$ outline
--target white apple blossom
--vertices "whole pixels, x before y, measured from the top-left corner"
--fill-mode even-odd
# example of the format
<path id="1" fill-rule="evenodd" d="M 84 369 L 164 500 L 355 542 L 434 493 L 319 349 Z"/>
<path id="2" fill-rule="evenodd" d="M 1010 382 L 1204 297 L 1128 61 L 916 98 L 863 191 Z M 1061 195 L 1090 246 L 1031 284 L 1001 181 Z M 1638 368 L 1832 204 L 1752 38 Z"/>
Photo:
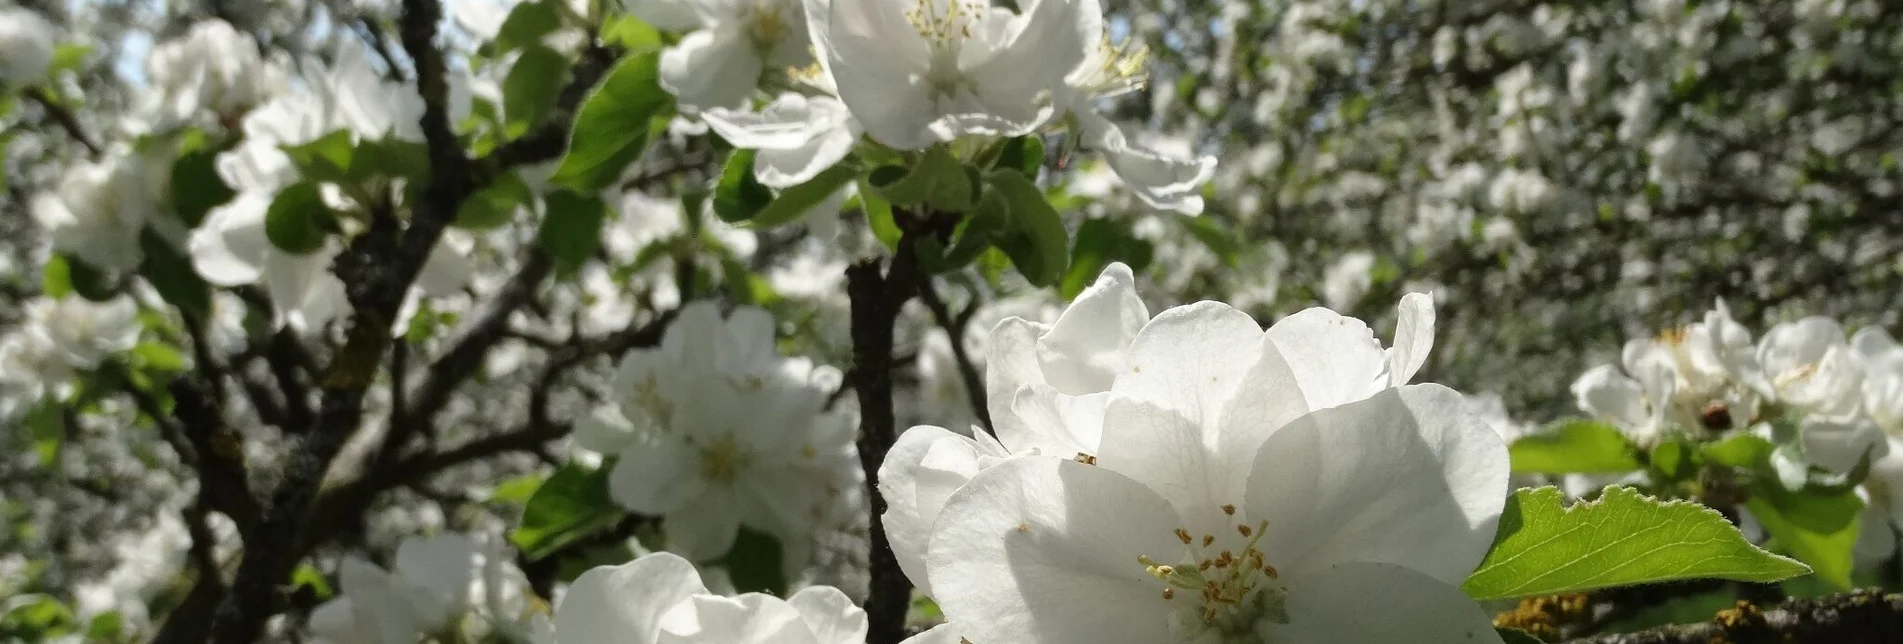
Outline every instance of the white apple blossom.
<path id="1" fill-rule="evenodd" d="M 1056 92 L 1058 105 L 1076 119 L 1084 145 L 1103 154 L 1107 166 L 1140 200 L 1154 208 L 1191 215 L 1200 214 L 1204 205 L 1200 190 L 1214 174 L 1217 162 L 1215 156 L 1176 155 L 1135 144 L 1124 130 L 1097 111 L 1091 102 L 1118 96 L 1139 89 L 1146 81 L 1147 48 L 1132 38 L 1120 45 L 1113 44 L 1102 24 L 1102 9 L 1095 0 L 1084 0 L 1078 14 L 1087 23 L 1094 20 L 1096 25 L 1084 27 L 1099 34 L 1094 41 L 1086 40 L 1084 60 L 1066 75 Z"/>
<path id="2" fill-rule="evenodd" d="M 660 76 L 661 86 L 678 97 L 682 105 L 692 108 L 734 107 L 744 103 L 754 92 L 764 70 L 803 67 L 811 62 L 812 56 L 803 10 L 798 0 L 689 0 L 658 8 L 664 14 L 685 5 L 698 19 L 697 28 L 661 53 Z M 676 22 L 672 16 L 664 15 L 663 22 Z M 647 13 L 637 6 L 637 15 Z"/>
<path id="3" fill-rule="evenodd" d="M 156 91 L 145 95 L 143 109 L 154 122 L 155 129 L 163 129 L 192 122 L 202 112 L 209 112 L 215 121 L 238 117 L 245 110 L 262 103 L 284 83 L 282 69 L 266 63 L 255 39 L 239 32 L 223 20 L 210 19 L 197 22 L 184 35 L 155 46 L 146 62 L 147 73 Z"/>
<path id="4" fill-rule="evenodd" d="M 32 10 L 22 7 L 0 8 L 0 83 L 12 85 L 32 85 L 44 80 L 54 56 L 56 27 Z"/>
<path id="5" fill-rule="evenodd" d="M 1054 100 L 1067 75 L 1083 61 L 1087 45 L 1101 37 L 1101 15 L 1089 15 L 1096 5 L 1084 0 L 1032 0 L 1020 4 L 1021 13 L 969 0 L 805 0 L 812 41 L 825 74 L 834 81 L 841 99 L 872 139 L 898 149 L 917 149 L 970 134 L 1015 136 L 1031 132 L 1055 116 Z"/>
<path id="6" fill-rule="evenodd" d="M 1097 447 L 1088 453 L 1023 453 L 1006 458 L 978 439 L 966 450 L 944 436 L 921 450 L 902 439 L 882 473 L 890 527 L 907 519 L 929 523 L 923 578 L 953 626 L 972 641 L 1095 642 L 1213 641 L 1250 636 L 1271 641 L 1496 640 L 1485 613 L 1457 589 L 1488 548 L 1506 489 L 1506 455 L 1499 437 L 1465 413 L 1460 395 L 1435 385 L 1374 386 L 1407 379 L 1418 366 L 1415 338 L 1390 358 L 1362 327 L 1322 309 L 1290 317 L 1265 333 L 1249 317 L 1224 305 L 1206 302 L 1167 310 L 1142 327 L 1123 352 L 1101 410 L 1089 413 L 1020 393 L 1017 408 L 1044 407 L 1036 432 L 1097 436 Z M 1361 619 L 1375 609 L 1392 619 Z M 917 545 L 895 537 L 894 550 Z M 949 501 L 907 500 L 945 494 Z"/>
<path id="7" fill-rule="evenodd" d="M 332 644 L 409 644 L 420 636 L 431 637 L 451 633 L 490 633 L 509 641 L 528 643 L 535 628 L 529 614 L 527 579 L 499 549 L 462 534 L 448 533 L 409 539 L 399 545 L 392 570 L 385 570 L 354 556 L 345 557 L 340 570 L 340 596 L 318 607 L 311 617 L 313 631 Z"/>
<path id="8" fill-rule="evenodd" d="M 15 400 L 17 405 L 26 408 L 49 393 L 63 395 L 68 382 L 76 372 L 96 368 L 114 354 L 125 352 L 136 346 L 143 327 L 137 318 L 137 305 L 130 297 L 120 296 L 99 304 L 74 295 L 57 299 L 42 297 L 27 301 L 23 307 L 25 315 L 21 325 L 0 338 L 0 398 Z"/>
<path id="9" fill-rule="evenodd" d="M 1766 393 L 1782 404 L 1801 408 L 1812 414 L 1834 418 L 1843 418 L 1857 414 L 1860 403 L 1861 369 L 1840 325 L 1832 319 L 1812 316 L 1795 322 L 1780 324 L 1768 331 L 1758 347 L 1758 358 L 1770 387 Z"/>
<path id="10" fill-rule="evenodd" d="M 828 586 L 810 586 L 784 599 L 756 592 L 727 597 L 710 592 L 691 562 L 669 553 L 654 553 L 621 565 L 596 567 L 576 579 L 555 612 L 554 638 L 549 644 L 864 644 L 868 626 L 866 614 L 839 590 Z"/>
<path id="11" fill-rule="evenodd" d="M 755 175 L 761 184 L 775 188 L 785 188 L 805 182 L 844 159 L 857 143 L 862 131 L 845 104 L 831 96 L 808 96 L 788 92 L 781 95 L 756 113 L 720 108 L 708 110 L 701 115 L 711 129 L 736 147 L 755 150 Z"/>
<path id="12" fill-rule="evenodd" d="M 1720 300 L 1702 321 L 1664 332 L 1654 339 L 1633 339 L 1622 350 L 1623 371 L 1612 365 L 1602 365 L 1587 371 L 1571 386 L 1581 410 L 1614 424 L 1636 438 L 1650 440 L 1669 428 L 1723 431 L 1747 426 L 1757 418 L 1763 394 L 1769 387 L 1759 363 L 1761 353 L 1753 349 L 1749 331 L 1732 319 L 1728 308 Z"/>
<path id="13" fill-rule="evenodd" d="M 168 217 L 162 204 L 168 203 L 169 163 L 133 152 L 128 146 L 115 146 L 105 157 L 97 161 L 80 162 L 67 169 L 55 192 L 42 194 L 35 198 L 32 207 L 34 217 L 51 238 L 56 249 L 71 253 L 92 266 L 103 269 L 125 271 L 137 268 L 144 255 L 139 240 L 148 225 L 161 225 L 162 218 Z"/>
<path id="14" fill-rule="evenodd" d="M 837 370 L 778 355 L 773 318 L 763 310 L 744 306 L 723 319 L 714 303 L 698 302 L 685 307 L 667 330 L 660 347 L 629 353 L 620 364 L 614 386 L 620 405 L 600 410 L 577 427 L 577 440 L 589 450 L 620 456 L 608 481 L 615 501 L 636 512 L 662 516 L 667 549 L 702 562 L 726 554 L 743 526 L 773 534 L 784 546 L 790 568 L 799 569 L 818 529 L 834 525 L 844 508 L 853 506 L 861 484 L 851 416 L 827 409 L 827 399 L 843 379 Z"/>

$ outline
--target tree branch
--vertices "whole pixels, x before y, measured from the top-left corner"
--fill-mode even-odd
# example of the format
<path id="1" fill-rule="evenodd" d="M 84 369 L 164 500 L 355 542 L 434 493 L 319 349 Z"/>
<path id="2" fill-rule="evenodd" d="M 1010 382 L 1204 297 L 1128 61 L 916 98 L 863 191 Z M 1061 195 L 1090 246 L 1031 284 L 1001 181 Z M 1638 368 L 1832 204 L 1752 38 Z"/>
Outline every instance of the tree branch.
<path id="1" fill-rule="evenodd" d="M 1709 642 L 1729 642 L 1737 644 L 1768 644 L 1788 642 L 1830 642 L 1834 644 L 1884 644 L 1903 641 L 1903 594 L 1884 594 L 1874 588 L 1813 599 L 1791 599 L 1771 610 L 1764 610 L 1749 602 L 1740 601 L 1737 607 L 1720 612 L 1712 621 L 1697 624 L 1665 626 L 1629 634 L 1612 634 L 1569 640 L 1573 644 L 1705 644 Z"/>
<path id="2" fill-rule="evenodd" d="M 988 433 L 994 431 L 989 414 L 984 381 L 964 343 L 964 333 L 978 307 L 976 302 L 971 303 L 968 309 L 956 317 L 952 315 L 949 308 L 935 290 L 933 279 L 930 275 L 920 274 L 918 287 L 920 298 L 931 312 L 936 322 L 946 333 L 968 398 L 976 418 Z"/>
<path id="3" fill-rule="evenodd" d="M 42 106 L 71 137 L 87 149 L 91 157 L 96 158 L 102 153 L 102 149 L 86 132 L 84 127 L 73 113 L 55 100 L 42 87 L 30 87 L 23 95 Z"/>

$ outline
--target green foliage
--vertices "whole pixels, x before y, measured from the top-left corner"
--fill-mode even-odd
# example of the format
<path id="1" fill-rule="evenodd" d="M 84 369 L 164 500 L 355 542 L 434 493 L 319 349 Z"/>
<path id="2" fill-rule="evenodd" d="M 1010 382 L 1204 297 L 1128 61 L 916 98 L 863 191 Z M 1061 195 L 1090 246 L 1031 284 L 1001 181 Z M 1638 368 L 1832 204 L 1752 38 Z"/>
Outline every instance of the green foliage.
<path id="1" fill-rule="evenodd" d="M 282 148 L 306 182 L 335 184 L 365 207 L 385 201 L 385 196 L 379 192 L 389 179 L 401 178 L 409 180 L 413 188 L 426 182 L 429 163 L 426 146 L 422 143 L 389 137 L 379 140 L 357 140 L 352 131 L 340 129 L 308 143 Z"/>
<path id="2" fill-rule="evenodd" d="M 299 564 L 292 574 L 290 586 L 294 589 L 308 589 L 316 600 L 321 601 L 327 600 L 334 596 L 334 591 L 321 572 L 307 561 Z"/>
<path id="3" fill-rule="evenodd" d="M 1851 587 L 1851 573 L 1863 501 L 1853 491 L 1831 492 L 1786 491 L 1774 481 L 1756 486 L 1746 506 L 1771 537 L 1774 548 L 1790 554 L 1813 568 L 1818 577 L 1843 590 Z"/>
<path id="4" fill-rule="evenodd" d="M 896 250 L 903 233 L 896 224 L 891 203 L 874 191 L 866 180 L 861 178 L 858 192 L 861 208 L 865 214 L 868 224 L 874 235 L 888 250 Z"/>
<path id="5" fill-rule="evenodd" d="M 602 227 L 607 214 L 607 207 L 599 197 L 583 196 L 567 191 L 557 191 L 545 197 L 546 216 L 538 233 L 537 241 L 541 248 L 554 259 L 558 272 L 564 275 L 571 275 L 592 258 L 600 246 Z"/>
<path id="6" fill-rule="evenodd" d="M 554 182 L 584 192 L 598 191 L 612 185 L 626 167 L 640 157 L 646 147 L 655 120 L 666 116 L 672 105 L 672 97 L 658 85 L 658 52 L 648 52 L 630 56 L 619 62 L 580 107 L 570 136 L 568 151 L 553 178 Z"/>
<path id="7" fill-rule="evenodd" d="M 206 320 L 211 314 L 211 288 L 198 274 L 188 257 L 149 228 L 141 232 L 140 242 L 144 257 L 138 272 L 167 303 L 177 308 L 187 320 Z"/>
<path id="8" fill-rule="evenodd" d="M 1017 171 L 995 170 L 988 175 L 990 189 L 998 192 L 1008 205 L 1011 221 L 1011 230 L 997 240 L 997 246 L 1008 256 L 1028 281 L 1039 287 L 1056 283 L 1068 269 L 1069 238 L 1060 216 L 1030 179 Z"/>
<path id="9" fill-rule="evenodd" d="M 574 462 L 560 468 L 538 487 L 526 504 L 521 521 L 510 536 L 511 542 L 531 561 L 544 558 L 571 543 L 613 525 L 624 513 L 609 497 L 607 481 L 612 465 L 606 462 L 600 469 L 590 469 Z"/>
<path id="10" fill-rule="evenodd" d="M 117 295 L 117 286 L 102 272 L 74 256 L 63 254 L 54 254 L 43 267 L 41 286 L 42 293 L 48 297 L 57 299 L 75 294 L 92 301 L 105 301 Z"/>
<path id="11" fill-rule="evenodd" d="M 858 177 L 856 168 L 841 164 L 823 171 L 807 182 L 789 187 L 782 191 L 747 221 L 750 227 L 758 229 L 767 229 L 803 220 L 816 207 L 830 199 Z M 837 213 L 816 213 L 820 216 L 830 216 Z"/>
<path id="12" fill-rule="evenodd" d="M 310 254 L 323 247 L 329 234 L 338 228 L 335 216 L 324 202 L 317 184 L 307 181 L 295 184 L 279 192 L 268 208 L 265 219 L 265 234 L 273 245 L 284 251 L 297 254 Z"/>
<path id="13" fill-rule="evenodd" d="M 1042 138 L 1036 135 L 1027 135 L 1010 139 L 1002 143 L 993 168 L 1017 170 L 1030 178 L 1035 179 L 1044 162 L 1045 150 Z"/>
<path id="14" fill-rule="evenodd" d="M 48 399 L 21 418 L 21 425 L 26 429 L 41 466 L 50 466 L 57 462 L 67 431 L 65 419 L 62 406 Z"/>
<path id="15" fill-rule="evenodd" d="M 977 186 L 971 175 L 946 146 L 940 145 L 929 149 L 909 167 L 894 165 L 883 166 L 873 171 L 867 179 L 874 190 L 895 206 L 920 208 L 945 212 L 963 212 L 975 202 Z"/>
<path id="16" fill-rule="evenodd" d="M 769 188 L 757 182 L 753 171 L 755 155 L 755 150 L 737 149 L 728 157 L 713 193 L 713 208 L 716 215 L 728 223 L 741 223 L 752 219 L 773 200 L 773 193 Z"/>
<path id="17" fill-rule="evenodd" d="M 1687 501 L 1660 501 L 1623 486 L 1608 487 L 1599 499 L 1563 508 L 1561 492 L 1553 487 L 1519 490 L 1507 501 L 1493 548 L 1462 588 L 1478 600 L 1574 592 L 1617 586 L 1705 578 L 1758 582 L 1777 581 L 1809 572 L 1803 564 L 1753 547 L 1718 511 Z"/>
<path id="18" fill-rule="evenodd" d="M 50 640 L 75 631 L 79 628 L 78 619 L 72 610 L 56 598 L 46 594 L 23 594 L 5 598 L 0 605 L 0 639 L 15 641 L 39 641 Z"/>
<path id="19" fill-rule="evenodd" d="M 517 4 L 510 12 L 500 27 L 492 43 L 492 56 L 499 57 L 518 48 L 537 43 L 540 39 L 561 27 L 561 17 L 552 0 L 538 0 Z"/>
<path id="20" fill-rule="evenodd" d="M 1571 473 L 1621 473 L 1635 471 L 1644 467 L 1639 448 L 1619 429 L 1603 422 L 1581 419 L 1568 419 L 1549 424 L 1539 432 L 1518 438 L 1509 447 L 1513 472 L 1520 473 L 1558 474 Z"/>
<path id="21" fill-rule="evenodd" d="M 756 592 L 784 595 L 788 589 L 788 581 L 785 572 L 782 544 L 774 536 L 742 526 L 732 548 L 718 563 L 726 568 L 736 590 L 741 593 Z"/>
<path id="22" fill-rule="evenodd" d="M 487 230 L 509 223 L 520 208 L 533 203 L 534 195 L 526 183 L 516 173 L 502 173 L 489 185 L 471 195 L 462 205 L 454 222 L 459 227 L 474 230 Z"/>
<path id="23" fill-rule="evenodd" d="M 661 34 L 653 26 L 633 15 L 619 15 L 611 18 L 601 27 L 600 38 L 607 45 L 620 47 L 631 53 L 641 53 L 660 49 L 664 44 Z"/>
<path id="24" fill-rule="evenodd" d="M 524 47 L 503 82 L 503 111 L 505 118 L 505 140 L 518 138 L 540 123 L 554 103 L 567 78 L 571 64 L 566 57 L 539 43 L 533 43 Z"/>
<path id="25" fill-rule="evenodd" d="M 169 182 L 174 212 L 187 227 L 197 227 L 210 210 L 231 200 L 236 194 L 216 172 L 215 161 L 224 148 L 209 146 L 201 133 L 187 141 L 172 170 Z"/>
<path id="26" fill-rule="evenodd" d="M 1076 233 L 1069 268 L 1060 282 L 1060 293 L 1064 299 L 1073 299 L 1094 281 L 1106 266 L 1114 261 L 1120 261 L 1130 266 L 1133 271 L 1142 271 L 1152 262 L 1155 249 L 1151 242 L 1135 237 L 1127 224 L 1107 219 L 1091 219 L 1083 222 Z"/>

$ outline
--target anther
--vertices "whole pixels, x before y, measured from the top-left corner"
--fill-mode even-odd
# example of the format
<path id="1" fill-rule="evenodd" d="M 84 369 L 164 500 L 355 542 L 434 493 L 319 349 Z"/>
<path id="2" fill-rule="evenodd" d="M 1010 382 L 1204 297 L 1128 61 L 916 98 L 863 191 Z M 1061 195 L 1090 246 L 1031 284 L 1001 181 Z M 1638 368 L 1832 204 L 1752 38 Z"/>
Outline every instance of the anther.
<path id="1" fill-rule="evenodd" d="M 1232 504 L 1226 504 L 1220 507 L 1226 515 L 1233 516 L 1236 511 L 1236 506 Z"/>
<path id="2" fill-rule="evenodd" d="M 1212 545 L 1215 540 L 1215 536 L 1205 534 L 1202 539 L 1202 544 L 1204 547 L 1208 547 Z"/>
<path id="3" fill-rule="evenodd" d="M 1252 528 L 1246 525 L 1240 524 L 1236 526 L 1239 533 L 1246 538 L 1251 536 L 1253 532 Z"/>
<path id="4" fill-rule="evenodd" d="M 1188 531 L 1183 528 L 1177 528 L 1175 532 L 1176 536 L 1186 545 L 1192 544 L 1193 539 Z"/>

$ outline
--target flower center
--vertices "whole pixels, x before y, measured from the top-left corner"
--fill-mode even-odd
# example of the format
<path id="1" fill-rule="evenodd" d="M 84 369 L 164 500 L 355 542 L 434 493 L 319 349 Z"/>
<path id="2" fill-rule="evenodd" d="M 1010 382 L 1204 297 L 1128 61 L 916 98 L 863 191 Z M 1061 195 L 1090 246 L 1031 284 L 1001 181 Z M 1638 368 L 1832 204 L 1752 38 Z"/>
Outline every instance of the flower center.
<path id="1" fill-rule="evenodd" d="M 1287 623 L 1285 590 L 1272 582 L 1280 576 L 1258 546 L 1268 524 L 1265 519 L 1253 526 L 1243 523 L 1235 524 L 1235 531 L 1244 541 L 1239 548 L 1227 548 L 1236 538 L 1211 534 L 1195 535 L 1185 527 L 1175 528 L 1175 536 L 1184 544 L 1185 554 L 1178 565 L 1162 564 L 1147 556 L 1138 557 L 1147 572 L 1166 583 L 1160 597 L 1171 604 L 1183 599 L 1171 620 L 1171 629 L 1186 640 L 1198 638 L 1212 630 L 1226 637 L 1253 637 L 1257 622 Z M 1222 508 L 1226 516 L 1234 516 L 1235 506 L 1226 505 Z"/>
<path id="2" fill-rule="evenodd" d="M 633 401 L 636 407 L 645 411 L 662 429 L 672 429 L 673 405 L 658 391 L 658 379 L 654 374 L 650 374 L 634 384 Z"/>
<path id="3" fill-rule="evenodd" d="M 923 80 L 930 87 L 935 98 L 942 100 L 959 94 L 969 89 L 971 82 L 957 63 L 964 42 L 973 38 L 973 31 L 988 8 L 985 3 L 968 0 L 918 0 L 913 8 L 905 12 L 906 18 L 931 49 L 930 67 Z"/>
<path id="4" fill-rule="evenodd" d="M 743 17 L 748 27 L 748 38 L 759 51 L 766 52 L 771 51 L 783 41 L 791 31 L 791 26 L 781 11 L 782 3 L 776 2 L 762 2 L 744 10 Z"/>
<path id="5" fill-rule="evenodd" d="M 1122 45 L 1114 44 L 1106 30 L 1102 35 L 1091 58 L 1098 65 L 1088 69 L 1079 84 L 1089 97 L 1109 97 L 1140 89 L 1147 83 L 1145 72 L 1149 55 L 1146 44 L 1135 38 L 1127 38 Z"/>
<path id="6" fill-rule="evenodd" d="M 710 445 L 701 450 L 700 467 L 702 477 L 710 481 L 721 483 L 730 483 L 735 480 L 740 469 L 745 465 L 746 457 L 739 445 L 731 436 L 722 436 Z"/>

